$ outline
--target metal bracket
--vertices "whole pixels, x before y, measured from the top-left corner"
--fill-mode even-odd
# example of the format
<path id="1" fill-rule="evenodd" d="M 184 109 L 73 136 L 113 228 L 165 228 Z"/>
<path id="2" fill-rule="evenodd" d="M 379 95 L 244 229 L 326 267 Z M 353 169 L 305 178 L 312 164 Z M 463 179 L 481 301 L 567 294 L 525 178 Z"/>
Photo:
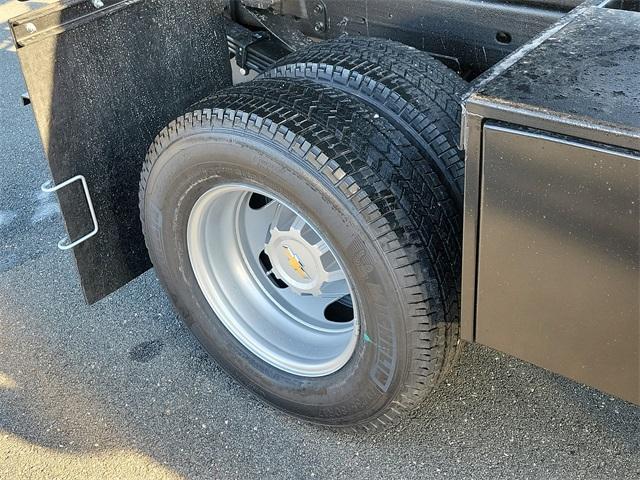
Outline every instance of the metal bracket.
<path id="1" fill-rule="evenodd" d="M 82 184 L 85 196 L 89 209 L 94 227 L 92 231 L 78 239 L 70 243 L 67 242 L 67 238 L 61 239 L 58 243 L 58 248 L 62 250 L 68 250 L 82 243 L 97 234 L 99 228 L 95 212 L 85 177 L 82 175 L 77 175 L 57 185 L 50 187 L 51 182 L 50 180 L 41 185 L 41 189 L 43 192 L 50 193 L 55 192 L 79 180 Z"/>
<path id="2" fill-rule="evenodd" d="M 226 19 L 225 24 L 229 53 L 236 58 L 236 63 L 246 72 L 253 70 L 260 73 L 269 68 L 272 63 L 286 55 L 290 52 L 279 39 L 273 37 L 267 32 L 253 32 L 238 24 Z M 242 52 L 237 51 L 242 48 Z"/>
<path id="3" fill-rule="evenodd" d="M 130 5 L 145 0 L 67 0 L 65 1 L 55 2 L 34 12 L 28 12 L 9 20 L 9 25 L 11 29 L 17 49 L 43 40 L 48 37 L 58 35 L 62 32 L 73 30 L 99 18 L 116 13 Z"/>
<path id="4" fill-rule="evenodd" d="M 248 47 L 256 43 L 269 38 L 269 33 L 259 31 L 253 32 L 248 31 L 236 39 L 235 54 L 236 63 L 241 69 L 246 70 L 247 68 Z"/>
<path id="5" fill-rule="evenodd" d="M 329 28 L 328 21 L 327 7 L 324 1 L 320 0 L 307 0 L 306 3 L 307 11 L 309 16 L 309 20 L 314 30 L 317 34 L 324 35 Z"/>

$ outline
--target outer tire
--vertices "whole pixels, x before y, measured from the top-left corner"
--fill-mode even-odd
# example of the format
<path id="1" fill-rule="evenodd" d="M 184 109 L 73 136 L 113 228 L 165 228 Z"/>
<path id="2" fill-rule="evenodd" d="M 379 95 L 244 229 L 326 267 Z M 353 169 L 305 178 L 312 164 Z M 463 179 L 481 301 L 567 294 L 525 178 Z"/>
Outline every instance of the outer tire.
<path id="1" fill-rule="evenodd" d="M 271 99 L 233 90 L 207 101 L 213 109 L 197 110 L 175 120 L 157 136 L 147 155 L 141 177 L 140 200 L 141 218 L 149 252 L 160 279 L 187 325 L 225 370 L 268 402 L 306 420 L 334 426 L 347 426 L 368 430 L 387 426 L 424 400 L 442 370 L 447 351 L 455 346 L 451 344 L 439 277 L 430 260 L 438 251 L 427 252 L 420 232 L 403 203 L 392 190 L 403 183 L 394 179 L 400 170 L 382 156 L 375 171 L 370 156 L 339 137 L 334 130 L 313 120 L 306 109 L 298 106 L 283 107 Z M 354 279 L 356 301 L 361 311 L 362 323 L 355 353 L 342 369 L 325 377 L 305 378 L 280 371 L 251 354 L 221 324 L 199 288 L 190 265 L 185 244 L 185 223 L 192 205 L 208 189 L 221 182 L 231 182 L 240 178 L 286 198 L 315 222 L 345 259 L 346 269 Z M 405 142 L 390 129 L 386 133 L 400 143 Z M 373 148 L 373 134 L 366 141 Z"/>
<path id="2" fill-rule="evenodd" d="M 272 69 L 262 74 L 262 78 L 306 78 L 327 84 L 344 91 L 366 102 L 405 134 L 421 151 L 423 155 L 433 161 L 444 185 L 448 186 L 451 195 L 460 210 L 462 206 L 464 183 L 464 154 L 456 147 L 460 137 L 460 97 L 467 89 L 467 83 L 441 63 L 426 53 L 394 41 L 362 37 L 344 37 L 339 39 L 322 42 L 297 51 L 279 60 Z"/>
<path id="3" fill-rule="evenodd" d="M 381 177 L 398 201 L 419 236 L 428 258 L 429 263 L 437 278 L 444 309 L 447 345 L 455 345 L 446 349 L 445 367 L 436 377 L 437 381 L 450 368 L 458 351 L 457 344 L 459 328 L 461 249 L 460 221 L 456 205 L 445 186 L 441 183 L 432 163 L 422 156 L 420 150 L 409 141 L 404 134 L 367 104 L 352 96 L 330 86 L 316 83 L 310 80 L 281 78 L 283 79 L 260 79 L 241 85 L 213 97 L 217 103 L 235 106 L 240 102 L 261 99 L 304 113 L 307 118 L 331 132 L 365 161 L 369 167 Z M 213 99 L 203 99 L 196 107 L 210 105 Z"/>

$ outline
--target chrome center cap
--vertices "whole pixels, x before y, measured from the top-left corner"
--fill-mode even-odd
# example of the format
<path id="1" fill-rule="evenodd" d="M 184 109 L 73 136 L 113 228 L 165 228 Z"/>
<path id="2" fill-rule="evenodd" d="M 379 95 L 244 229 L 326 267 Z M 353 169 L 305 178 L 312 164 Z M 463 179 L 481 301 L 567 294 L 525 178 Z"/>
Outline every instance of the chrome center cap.
<path id="1" fill-rule="evenodd" d="M 270 231 L 270 238 L 265 247 L 265 253 L 269 256 L 274 274 L 294 291 L 300 294 L 320 295 L 322 285 L 328 279 L 321 260 L 322 251 L 307 242 L 302 236 L 299 230 L 281 231 L 275 228 Z"/>

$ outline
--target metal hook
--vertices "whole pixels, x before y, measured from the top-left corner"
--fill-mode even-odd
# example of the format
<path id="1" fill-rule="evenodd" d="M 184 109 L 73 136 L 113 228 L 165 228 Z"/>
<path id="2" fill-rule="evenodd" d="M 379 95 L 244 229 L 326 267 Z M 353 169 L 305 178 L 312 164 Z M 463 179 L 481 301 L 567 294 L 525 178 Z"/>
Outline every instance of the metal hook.
<path id="1" fill-rule="evenodd" d="M 51 180 L 48 181 L 41 185 L 41 190 L 47 193 L 51 193 L 61 189 L 77 181 L 81 181 L 91 216 L 94 227 L 92 231 L 86 235 L 68 244 L 67 238 L 61 239 L 58 243 L 58 248 L 62 250 L 68 250 L 76 246 L 97 234 L 98 232 L 98 223 L 86 180 L 83 175 L 77 175 L 57 185 L 50 187 Z"/>

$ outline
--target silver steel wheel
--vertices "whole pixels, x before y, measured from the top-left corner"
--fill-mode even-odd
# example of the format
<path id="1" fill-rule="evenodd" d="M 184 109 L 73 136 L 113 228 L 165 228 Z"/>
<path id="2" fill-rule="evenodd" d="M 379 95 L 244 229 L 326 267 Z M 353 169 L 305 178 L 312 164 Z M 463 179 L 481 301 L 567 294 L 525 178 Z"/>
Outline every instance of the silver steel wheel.
<path id="1" fill-rule="evenodd" d="M 187 230 L 187 239 L 189 258 L 198 283 L 208 302 L 226 328 L 248 349 L 263 360 L 284 371 L 301 376 L 316 377 L 328 375 L 343 367 L 355 350 L 359 324 L 352 289 L 339 258 L 311 224 L 282 199 L 277 199 L 253 187 L 237 184 L 214 187 L 199 198 L 190 213 Z"/>

